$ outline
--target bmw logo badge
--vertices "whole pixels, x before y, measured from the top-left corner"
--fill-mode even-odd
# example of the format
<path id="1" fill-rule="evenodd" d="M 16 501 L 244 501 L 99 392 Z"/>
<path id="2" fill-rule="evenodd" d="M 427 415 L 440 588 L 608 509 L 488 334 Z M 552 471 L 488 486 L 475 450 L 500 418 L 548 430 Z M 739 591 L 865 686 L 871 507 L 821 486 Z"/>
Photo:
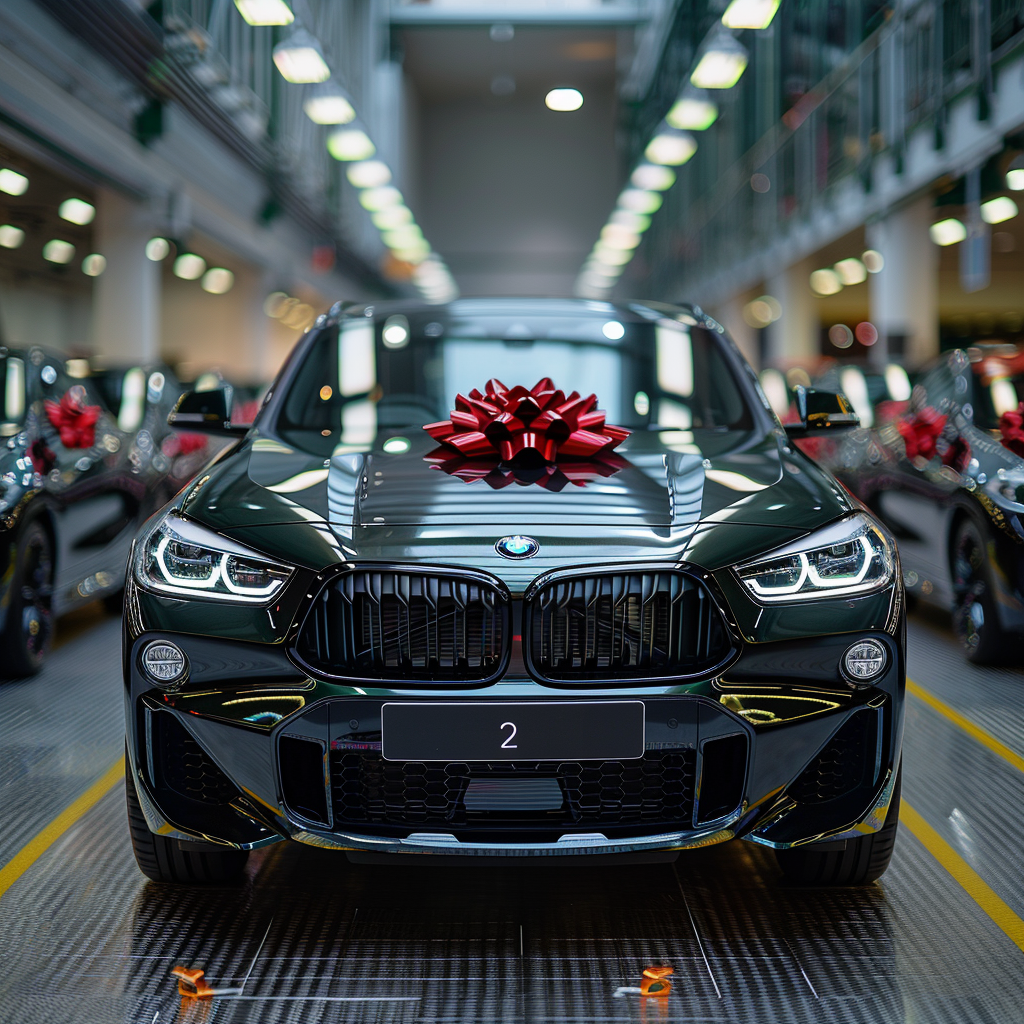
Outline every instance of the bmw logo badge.
<path id="1" fill-rule="evenodd" d="M 497 552 L 504 557 L 512 559 L 523 559 L 531 557 L 539 551 L 540 545 L 536 540 L 530 537 L 521 535 L 505 536 L 498 540 L 495 545 Z"/>

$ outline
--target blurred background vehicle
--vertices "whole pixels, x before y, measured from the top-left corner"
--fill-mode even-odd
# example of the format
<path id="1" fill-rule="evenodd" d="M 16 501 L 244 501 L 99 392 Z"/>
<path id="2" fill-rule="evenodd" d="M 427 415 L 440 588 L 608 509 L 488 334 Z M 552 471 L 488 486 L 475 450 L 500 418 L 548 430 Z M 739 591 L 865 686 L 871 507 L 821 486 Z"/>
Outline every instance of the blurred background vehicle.
<path id="1" fill-rule="evenodd" d="M 981 664 L 1020 660 L 1019 646 L 1024 630 L 1024 415 L 1024 346 L 1001 344 L 954 350 L 923 370 L 904 410 L 833 444 L 819 456 L 856 495 L 881 516 L 897 536 L 908 593 L 953 612 L 953 625 L 969 659 Z"/>
<path id="2" fill-rule="evenodd" d="M 0 631 L 4 676 L 24 676 L 39 671 L 52 638 L 54 616 L 99 597 L 116 606 L 124 584 L 125 563 L 135 530 L 149 514 L 167 501 L 209 457 L 204 437 L 199 445 L 167 427 L 167 412 L 182 390 L 166 369 L 134 367 L 91 374 L 87 361 L 64 359 L 37 346 L 28 350 L 0 348 Z"/>

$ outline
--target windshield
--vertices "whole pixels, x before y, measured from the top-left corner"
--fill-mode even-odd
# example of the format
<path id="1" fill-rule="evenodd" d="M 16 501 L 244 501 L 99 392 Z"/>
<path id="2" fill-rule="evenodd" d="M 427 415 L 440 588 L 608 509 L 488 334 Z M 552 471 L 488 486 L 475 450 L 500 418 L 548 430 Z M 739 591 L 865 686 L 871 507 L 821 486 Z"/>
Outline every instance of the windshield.
<path id="1" fill-rule="evenodd" d="M 429 310 L 418 316 L 396 315 L 382 319 L 354 318 L 323 332 L 308 351 L 283 401 L 279 424 L 283 429 L 301 429 L 371 436 L 377 429 L 416 426 L 448 418 L 457 394 L 483 388 L 494 377 L 506 385 L 531 387 L 545 376 L 566 393 L 595 394 L 608 422 L 632 429 L 659 427 L 690 429 L 750 429 L 754 420 L 718 337 L 707 330 L 668 319 L 631 321 L 585 316 L 475 316 L 442 320 Z"/>

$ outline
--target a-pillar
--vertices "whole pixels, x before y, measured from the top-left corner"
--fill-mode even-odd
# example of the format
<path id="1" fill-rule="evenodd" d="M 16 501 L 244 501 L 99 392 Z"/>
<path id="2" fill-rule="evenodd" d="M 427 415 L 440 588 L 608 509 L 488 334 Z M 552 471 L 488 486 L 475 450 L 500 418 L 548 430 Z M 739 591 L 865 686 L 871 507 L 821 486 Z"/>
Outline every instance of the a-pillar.
<path id="1" fill-rule="evenodd" d="M 885 264 L 879 273 L 869 275 L 870 318 L 880 335 L 871 357 L 878 366 L 894 358 L 916 368 L 939 352 L 938 272 L 938 250 L 928 234 L 934 216 L 931 197 L 925 197 L 915 203 L 892 212 L 866 227 L 867 246 L 881 253 Z"/>
<path id="2" fill-rule="evenodd" d="M 743 317 L 743 310 L 745 303 L 743 294 L 737 294 L 715 307 L 714 313 L 716 317 L 736 343 L 746 359 L 756 369 L 760 368 L 759 340 L 756 328 L 750 326 Z"/>
<path id="3" fill-rule="evenodd" d="M 95 281 L 92 334 L 94 353 L 118 362 L 154 362 L 160 357 L 159 319 L 161 296 L 161 265 L 148 259 L 145 253 L 146 243 L 154 235 L 154 220 L 149 206 L 108 189 L 98 189 L 96 198 L 95 241 L 96 251 L 106 258 L 105 270 Z"/>
<path id="4" fill-rule="evenodd" d="M 820 355 L 820 321 L 815 298 L 810 287 L 810 274 L 813 267 L 809 261 L 804 260 L 793 264 L 766 281 L 767 294 L 777 299 L 781 308 L 781 316 L 767 328 L 768 342 L 765 360 L 767 364 L 784 367 L 796 364 L 807 366 L 813 364 Z"/>

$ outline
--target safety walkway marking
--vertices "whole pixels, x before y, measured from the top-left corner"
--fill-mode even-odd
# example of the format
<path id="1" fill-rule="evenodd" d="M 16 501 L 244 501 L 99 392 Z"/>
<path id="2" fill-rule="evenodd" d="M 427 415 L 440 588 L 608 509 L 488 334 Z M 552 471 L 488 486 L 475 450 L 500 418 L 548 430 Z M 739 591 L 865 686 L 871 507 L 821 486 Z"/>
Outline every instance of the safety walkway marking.
<path id="1" fill-rule="evenodd" d="M 904 799 L 901 803 L 901 824 L 906 826 L 940 864 L 960 885 L 992 921 L 1024 952 L 1024 922 L 933 827 Z"/>
<path id="2" fill-rule="evenodd" d="M 110 768 L 63 811 L 21 848 L 9 862 L 0 869 L 0 900 L 8 890 L 35 862 L 43 853 L 80 819 L 124 777 L 124 758 L 120 757 Z"/>
<path id="3" fill-rule="evenodd" d="M 1018 754 L 977 725 L 916 683 L 908 678 L 906 684 L 908 691 L 915 697 L 924 702 L 1015 768 L 1024 774 L 1024 758 Z"/>

